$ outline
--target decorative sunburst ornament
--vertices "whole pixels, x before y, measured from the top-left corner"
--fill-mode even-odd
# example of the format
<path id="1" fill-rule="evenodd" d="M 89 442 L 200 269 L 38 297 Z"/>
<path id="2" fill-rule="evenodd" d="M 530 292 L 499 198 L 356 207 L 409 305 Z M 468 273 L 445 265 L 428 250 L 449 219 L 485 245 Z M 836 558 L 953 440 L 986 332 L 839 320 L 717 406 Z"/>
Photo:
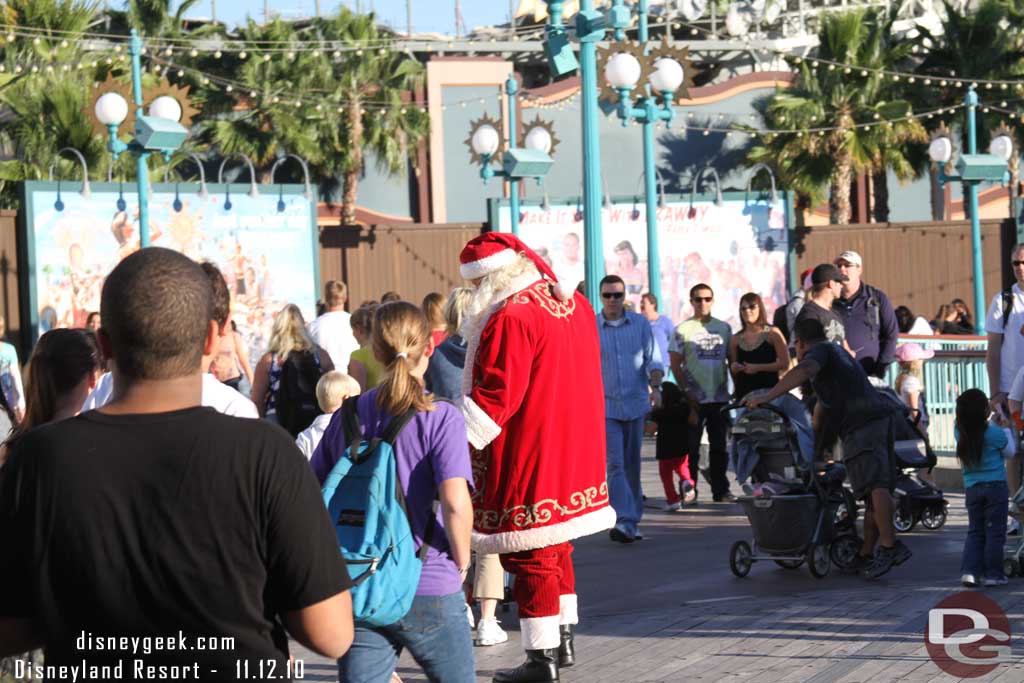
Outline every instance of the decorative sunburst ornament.
<path id="1" fill-rule="evenodd" d="M 487 163 L 493 163 L 501 159 L 503 148 L 501 132 L 501 122 L 485 113 L 482 117 L 471 122 L 469 135 L 464 142 L 469 149 L 471 157 L 471 163 L 484 165 L 484 155 L 477 151 L 477 146 L 491 144 L 494 148 L 494 152 L 488 155 Z"/>
<path id="2" fill-rule="evenodd" d="M 153 101 L 162 96 L 168 96 L 176 100 L 181 108 L 181 117 L 179 122 L 182 126 L 189 127 L 193 119 L 201 110 L 192 105 L 189 96 L 191 87 L 187 85 L 181 86 L 172 83 L 164 77 L 157 86 L 144 91 L 144 101 L 147 108 Z"/>
<path id="3" fill-rule="evenodd" d="M 549 156 L 553 156 L 554 152 L 560 141 L 555 134 L 553 123 L 545 120 L 538 115 L 533 120 L 524 126 L 523 146 L 529 149 L 536 149 L 540 151 L 545 151 Z"/>
<path id="4" fill-rule="evenodd" d="M 96 102 L 106 93 L 116 93 L 121 95 L 129 105 L 127 118 L 121 125 L 127 125 L 129 130 L 134 130 L 135 116 L 131 86 L 116 79 L 112 74 L 108 73 L 106 80 L 100 83 L 94 83 L 92 95 L 86 108 L 83 112 L 90 121 L 94 134 L 106 140 L 109 134 L 106 126 L 100 122 L 95 113 Z"/>
<path id="5" fill-rule="evenodd" d="M 600 89 L 599 99 L 613 103 L 619 103 L 620 94 L 606 80 L 606 67 L 609 59 L 618 53 L 632 55 L 640 65 L 640 74 L 637 80 L 637 87 L 644 87 L 651 73 L 651 61 L 644 55 L 644 47 L 640 44 L 627 41 L 623 41 L 610 44 L 603 48 L 598 48 L 597 67 Z"/>
<path id="6" fill-rule="evenodd" d="M 652 69 L 659 59 L 669 59 L 675 61 L 682 67 L 684 76 L 681 84 L 671 95 L 677 99 L 689 99 L 689 87 L 693 86 L 697 71 L 689 57 L 689 46 L 681 48 L 671 44 L 666 36 L 660 45 L 651 50 L 645 61 L 651 65 Z M 656 93 L 660 101 L 664 100 L 662 93 Z"/>

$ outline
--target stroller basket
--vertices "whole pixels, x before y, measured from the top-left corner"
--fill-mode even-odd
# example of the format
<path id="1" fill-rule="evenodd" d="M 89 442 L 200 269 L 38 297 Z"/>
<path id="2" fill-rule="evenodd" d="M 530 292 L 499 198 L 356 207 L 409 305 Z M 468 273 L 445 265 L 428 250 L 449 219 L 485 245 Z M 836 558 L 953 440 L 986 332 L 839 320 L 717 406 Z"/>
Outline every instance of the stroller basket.
<path id="1" fill-rule="evenodd" d="M 748 518 L 757 546 L 767 552 L 777 554 L 801 553 L 813 539 L 821 514 L 821 502 L 818 496 L 811 493 L 758 498 L 743 496 L 739 500 Z"/>

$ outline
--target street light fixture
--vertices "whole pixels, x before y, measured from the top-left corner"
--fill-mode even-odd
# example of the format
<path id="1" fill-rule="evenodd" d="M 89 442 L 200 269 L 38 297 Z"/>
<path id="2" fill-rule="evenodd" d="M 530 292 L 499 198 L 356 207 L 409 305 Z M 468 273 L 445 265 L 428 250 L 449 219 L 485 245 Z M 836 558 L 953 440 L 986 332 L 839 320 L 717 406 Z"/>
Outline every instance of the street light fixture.
<path id="1" fill-rule="evenodd" d="M 471 150 L 471 163 L 481 164 L 480 175 L 485 184 L 495 176 L 507 179 L 509 186 L 511 233 L 518 235 L 520 215 L 518 181 L 525 178 L 544 178 L 553 163 L 550 155 L 558 141 L 554 134 L 552 124 L 538 117 L 526 127 L 523 148 L 516 145 L 516 128 L 517 124 L 515 100 L 518 87 L 514 74 L 510 74 L 505 84 L 508 105 L 510 140 L 502 152 L 502 137 L 500 133 L 500 122 L 486 114 L 471 123 L 470 133 L 465 142 Z M 499 170 L 493 169 L 492 162 L 500 160 L 503 167 Z"/>
<path id="2" fill-rule="evenodd" d="M 621 0 L 613 0 L 610 16 L 615 30 L 615 42 L 599 52 L 599 68 L 606 84 L 601 90 L 601 98 L 617 105 L 616 112 L 624 128 L 631 121 L 641 122 L 643 127 L 644 173 L 644 192 L 647 218 L 648 272 L 650 292 L 661 301 L 660 249 L 657 228 L 657 177 L 654 144 L 654 125 L 659 122 L 670 123 L 674 117 L 673 102 L 678 91 L 686 95 L 688 86 L 692 83 L 693 68 L 688 56 L 688 48 L 678 48 L 668 42 L 667 35 L 660 45 L 648 49 L 648 0 L 639 0 L 636 6 L 638 17 L 638 44 L 625 41 L 625 29 L 630 26 L 630 11 Z"/>
<path id="3" fill-rule="evenodd" d="M 183 115 L 183 104 L 169 94 L 158 97 L 151 103 L 147 116 L 143 110 L 143 98 L 141 61 L 142 41 L 133 28 L 129 48 L 132 72 L 132 95 L 135 107 L 134 126 L 134 138 L 126 143 L 118 137 L 118 129 L 130 116 L 128 101 L 118 92 L 105 92 L 99 96 L 94 105 L 94 114 L 97 121 L 107 128 L 109 138 L 107 146 L 115 161 L 125 152 L 131 152 L 137 159 L 137 182 L 138 190 L 140 247 L 146 247 L 150 245 L 148 157 L 154 152 L 161 153 L 168 162 L 172 154 L 184 141 L 189 132 L 180 122 Z"/>
<path id="4" fill-rule="evenodd" d="M 984 272 L 978 199 L 978 184 L 985 182 L 1009 182 L 1008 162 L 1014 153 L 1014 145 L 1008 131 L 998 130 L 992 141 L 989 154 L 977 154 L 976 111 L 979 101 L 973 85 L 965 96 L 966 128 L 968 136 L 968 151 L 959 155 L 955 165 L 955 174 L 946 171 L 953 158 L 953 143 L 948 129 L 943 126 L 936 132 L 929 146 L 929 156 L 938 166 L 938 182 L 943 185 L 948 182 L 960 182 L 965 185 L 971 223 L 974 301 L 975 310 L 985 311 Z M 976 319 L 976 333 L 982 335 L 986 334 L 984 316 L 979 315 Z"/>

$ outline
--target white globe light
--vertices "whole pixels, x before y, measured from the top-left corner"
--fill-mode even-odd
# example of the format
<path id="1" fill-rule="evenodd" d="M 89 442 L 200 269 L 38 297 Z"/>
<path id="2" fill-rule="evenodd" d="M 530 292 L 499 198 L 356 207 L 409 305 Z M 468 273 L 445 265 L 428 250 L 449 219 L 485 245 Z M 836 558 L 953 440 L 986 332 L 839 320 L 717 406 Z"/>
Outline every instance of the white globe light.
<path id="1" fill-rule="evenodd" d="M 1002 159 L 1008 162 L 1013 154 L 1013 141 L 1008 135 L 999 135 L 990 142 L 989 153 Z"/>
<path id="2" fill-rule="evenodd" d="M 679 62 L 670 58 L 665 57 L 657 59 L 654 64 L 655 70 L 650 77 L 649 82 L 654 91 L 659 93 L 674 92 L 680 87 L 683 82 L 685 76 L 683 67 Z"/>
<path id="3" fill-rule="evenodd" d="M 614 88 L 634 88 L 641 77 L 641 65 L 637 58 L 628 53 L 617 53 L 608 59 L 605 68 L 605 77 L 608 83 Z"/>
<path id="4" fill-rule="evenodd" d="M 471 145 L 474 152 L 481 156 L 488 156 L 492 155 L 498 150 L 500 143 L 500 137 L 498 132 L 492 125 L 482 125 L 474 133 L 471 140 Z"/>
<path id="5" fill-rule="evenodd" d="M 157 98 L 150 104 L 149 115 L 153 117 L 170 120 L 175 122 L 180 121 L 182 114 L 182 107 L 174 97 L 164 95 Z"/>
<path id="6" fill-rule="evenodd" d="M 946 136 L 935 138 L 929 145 L 929 156 L 931 160 L 937 163 L 942 164 L 948 163 L 952 157 L 952 153 L 953 149 L 951 140 Z"/>
<path id="7" fill-rule="evenodd" d="M 542 152 L 546 154 L 550 152 L 552 145 L 552 138 L 549 132 L 542 126 L 537 125 L 531 128 L 527 133 L 525 137 L 524 144 L 527 149 Z"/>
<path id="8" fill-rule="evenodd" d="M 102 125 L 119 125 L 127 118 L 128 112 L 128 102 L 118 93 L 110 92 L 102 95 L 96 102 L 94 110 L 97 118 Z"/>

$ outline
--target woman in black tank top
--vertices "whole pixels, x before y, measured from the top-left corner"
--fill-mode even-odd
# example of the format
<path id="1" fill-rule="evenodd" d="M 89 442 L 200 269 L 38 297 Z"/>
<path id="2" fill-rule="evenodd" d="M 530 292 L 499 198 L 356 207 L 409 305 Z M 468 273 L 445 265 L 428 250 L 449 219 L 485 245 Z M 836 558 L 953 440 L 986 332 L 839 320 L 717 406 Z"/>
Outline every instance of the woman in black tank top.
<path id="1" fill-rule="evenodd" d="M 766 311 L 761 297 L 755 293 L 748 293 L 741 297 L 739 316 L 742 323 L 742 330 L 731 338 L 729 349 L 730 368 L 734 383 L 734 397 L 740 399 L 750 392 L 759 389 L 770 389 L 778 382 L 780 374 L 789 368 L 790 358 L 784 337 L 778 329 L 768 324 Z"/>

